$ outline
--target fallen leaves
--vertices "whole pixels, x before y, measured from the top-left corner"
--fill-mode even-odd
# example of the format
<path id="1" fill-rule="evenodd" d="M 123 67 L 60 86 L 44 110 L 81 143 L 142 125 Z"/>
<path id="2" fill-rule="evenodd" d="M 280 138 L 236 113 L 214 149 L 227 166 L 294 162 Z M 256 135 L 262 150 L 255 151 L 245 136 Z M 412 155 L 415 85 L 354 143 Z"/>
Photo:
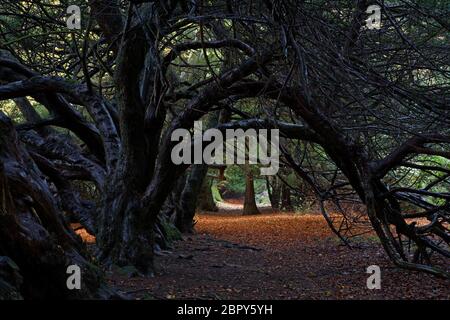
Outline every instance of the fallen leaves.
<path id="1" fill-rule="evenodd" d="M 358 246 L 351 250 L 341 244 L 331 232 L 321 216 L 312 214 L 300 215 L 280 213 L 251 216 L 240 216 L 236 214 L 227 214 L 222 211 L 217 214 L 198 214 L 197 234 L 190 236 L 174 245 L 173 253 L 157 257 L 158 272 L 155 278 L 138 278 L 126 279 L 116 274 L 109 279 L 125 291 L 135 290 L 135 297 L 141 299 L 150 296 L 160 299 L 450 299 L 449 283 L 426 274 L 408 271 L 394 267 L 385 254 L 379 242 L 370 235 L 358 237 Z M 367 275 L 366 267 L 373 264 L 380 265 L 382 272 L 382 290 L 369 290 L 366 286 Z"/>

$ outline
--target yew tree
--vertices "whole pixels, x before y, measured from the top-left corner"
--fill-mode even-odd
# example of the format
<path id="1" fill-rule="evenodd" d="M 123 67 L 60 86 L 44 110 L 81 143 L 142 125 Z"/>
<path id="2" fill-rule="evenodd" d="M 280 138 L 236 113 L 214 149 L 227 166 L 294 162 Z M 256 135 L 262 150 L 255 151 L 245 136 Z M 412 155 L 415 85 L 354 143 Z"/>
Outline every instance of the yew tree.
<path id="1" fill-rule="evenodd" d="M 449 240 L 450 156 L 450 98 L 449 9 L 445 1 L 381 1 L 382 25 L 376 30 L 367 27 L 369 1 L 288 0 L 144 1 L 92 0 L 87 1 L 7 0 L 0 3 L 0 97 L 3 111 L 0 116 L 0 255 L 8 257 L 17 265 L 25 283 L 20 293 L 27 297 L 53 295 L 105 297 L 112 293 L 104 284 L 100 267 L 133 266 L 142 274 L 152 274 L 155 239 L 164 234 L 160 220 L 174 214 L 183 216 L 184 206 L 179 207 L 179 198 L 191 204 L 203 181 L 205 168 L 175 165 L 171 159 L 171 133 L 177 129 L 192 129 L 195 120 L 219 119 L 209 123 L 221 130 L 229 128 L 280 129 L 282 164 L 308 186 L 321 205 L 322 212 L 333 231 L 347 244 L 351 240 L 351 223 L 361 219 L 375 231 L 392 261 L 399 266 L 448 277 Z M 65 287 L 66 267 L 73 264 L 82 266 L 85 292 L 68 292 Z M 87 250 L 70 226 L 69 222 L 77 222 L 96 237 L 95 254 Z M 82 29 L 68 29 L 66 9 L 72 3 L 80 6 Z M 90 187 L 97 196 L 89 197 L 80 191 L 80 185 Z M 192 225 L 192 208 L 185 216 L 184 225 Z M 329 214 L 330 202 L 337 213 Z"/>

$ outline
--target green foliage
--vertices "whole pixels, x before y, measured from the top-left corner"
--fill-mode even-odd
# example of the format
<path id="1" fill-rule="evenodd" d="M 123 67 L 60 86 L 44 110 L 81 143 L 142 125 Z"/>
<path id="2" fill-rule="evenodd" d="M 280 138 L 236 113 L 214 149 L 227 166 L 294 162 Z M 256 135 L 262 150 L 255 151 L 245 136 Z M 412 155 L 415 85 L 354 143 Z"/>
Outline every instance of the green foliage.
<path id="1" fill-rule="evenodd" d="M 440 171 L 424 170 L 406 167 L 400 167 L 391 173 L 386 177 L 386 181 L 390 183 L 396 183 L 398 187 L 403 187 L 410 188 L 438 193 L 450 193 L 450 182 L 447 176 L 447 173 Z M 450 168 L 450 160 L 440 156 L 428 155 L 421 155 L 416 157 L 410 162 L 416 165 L 419 165 L 433 167 Z M 423 199 L 435 205 L 445 205 L 445 199 L 429 196 L 423 196 Z"/>
<path id="2" fill-rule="evenodd" d="M 19 110 L 11 100 L 8 100 L 4 101 L 0 101 L 0 111 L 4 113 L 15 122 L 19 122 L 23 119 L 21 114 Z"/>
<path id="3" fill-rule="evenodd" d="M 225 175 L 226 181 L 225 185 L 226 189 L 227 189 L 233 192 L 240 193 L 244 193 L 245 191 L 245 173 L 240 167 L 236 165 L 234 165 L 227 167 L 225 171 Z"/>
<path id="4" fill-rule="evenodd" d="M 218 202 L 222 202 L 223 200 L 220 193 L 218 189 L 217 182 L 214 180 L 211 187 L 212 194 L 213 198 L 216 203 Z"/>
<path id="5" fill-rule="evenodd" d="M 0 111 L 4 113 L 9 117 L 15 122 L 17 123 L 21 123 L 25 122 L 25 120 L 22 114 L 19 109 L 14 102 L 15 101 L 10 100 L 6 100 L 4 101 L 0 101 Z M 36 112 L 42 117 L 40 118 L 48 118 L 49 114 L 48 110 L 42 105 L 38 103 L 32 99 L 28 99 L 31 104 Z"/>
<path id="6" fill-rule="evenodd" d="M 225 171 L 225 175 L 226 179 L 225 187 L 232 192 L 237 193 L 244 193 L 246 184 L 246 174 L 243 166 L 236 165 L 232 165 L 227 167 Z M 259 171 L 258 167 L 252 165 L 250 167 L 254 174 L 254 179 L 255 193 L 258 194 L 263 192 L 266 188 L 265 181 L 262 179 L 258 179 L 257 174 Z"/>

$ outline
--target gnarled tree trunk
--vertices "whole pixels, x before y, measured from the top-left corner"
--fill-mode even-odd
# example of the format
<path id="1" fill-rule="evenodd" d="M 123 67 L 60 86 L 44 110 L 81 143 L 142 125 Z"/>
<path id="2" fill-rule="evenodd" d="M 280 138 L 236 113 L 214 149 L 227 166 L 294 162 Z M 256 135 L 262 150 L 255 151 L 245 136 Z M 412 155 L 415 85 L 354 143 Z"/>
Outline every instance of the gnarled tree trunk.
<path id="1" fill-rule="evenodd" d="M 108 298 L 113 292 L 109 290 L 103 279 L 102 273 L 99 268 L 89 261 L 89 256 L 81 240 L 68 225 L 61 210 L 55 202 L 47 182 L 42 178 L 42 174 L 28 153 L 18 140 L 16 132 L 11 122 L 4 114 L 0 112 L 0 193 L 1 197 L 0 218 L 0 256 L 8 256 L 18 267 L 18 271 L 23 279 L 23 283 L 20 287 L 20 295 L 26 298 L 42 299 L 47 298 L 69 299 Z M 66 284 L 68 275 L 66 272 L 69 265 L 78 265 L 81 269 L 81 290 L 69 290 Z"/>

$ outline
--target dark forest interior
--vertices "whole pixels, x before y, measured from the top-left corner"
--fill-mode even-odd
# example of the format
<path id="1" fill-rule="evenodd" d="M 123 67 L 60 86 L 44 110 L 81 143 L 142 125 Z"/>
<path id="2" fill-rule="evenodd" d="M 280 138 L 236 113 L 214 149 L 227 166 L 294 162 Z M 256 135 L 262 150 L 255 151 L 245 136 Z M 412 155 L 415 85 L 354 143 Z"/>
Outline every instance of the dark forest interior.
<path id="1" fill-rule="evenodd" d="M 278 0 L 132 0 L 2 0 L 0 4 L 0 300 L 22 299 L 450 299 L 450 3 L 446 0 Z M 220 142 L 222 148 L 233 143 L 230 157 L 236 161 L 207 161 L 207 132 L 219 137 L 229 133 L 244 134 Z M 373 291 L 366 287 L 367 267 L 375 265 L 382 269 L 382 289 Z M 71 269 L 81 271 L 80 287 L 70 288 Z M 270 149 L 277 162 L 251 161 Z M 249 133 L 257 133 L 266 146 L 252 144 Z M 216 149 L 210 157 L 225 159 Z"/>

